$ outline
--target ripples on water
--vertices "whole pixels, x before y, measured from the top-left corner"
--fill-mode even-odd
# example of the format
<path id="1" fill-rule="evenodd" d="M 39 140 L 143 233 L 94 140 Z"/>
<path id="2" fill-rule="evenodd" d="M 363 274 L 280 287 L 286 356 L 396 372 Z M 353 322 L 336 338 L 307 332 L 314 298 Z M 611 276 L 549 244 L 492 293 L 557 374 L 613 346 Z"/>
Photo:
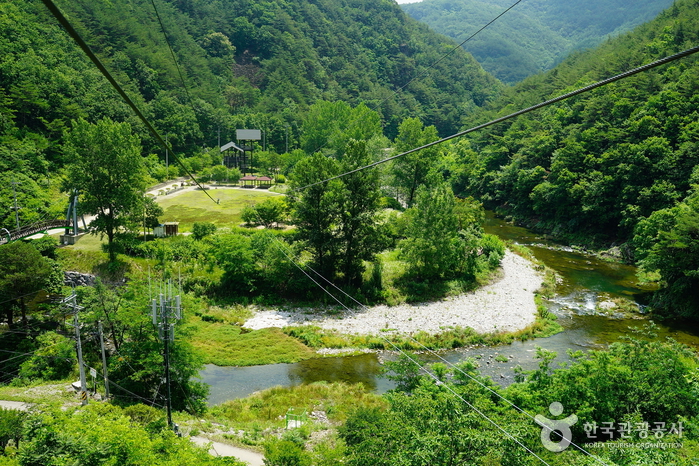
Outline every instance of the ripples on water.
<path id="1" fill-rule="evenodd" d="M 601 349 L 629 333 L 629 329 L 646 325 L 647 319 L 613 318 L 599 315 L 598 307 L 601 302 L 619 298 L 630 299 L 642 306 L 644 296 L 650 289 L 638 283 L 635 267 L 605 261 L 601 259 L 549 241 L 524 228 L 505 223 L 489 213 L 485 227 L 486 232 L 527 246 L 536 258 L 555 271 L 560 277 L 555 296 L 550 302 L 550 311 L 556 314 L 565 331 L 551 337 L 497 347 L 460 349 L 441 352 L 437 355 L 420 355 L 428 363 L 447 361 L 455 363 L 470 357 L 478 362 L 482 374 L 492 377 L 497 384 L 506 385 L 514 381 L 513 367 L 520 366 L 525 370 L 537 369 L 536 348 L 541 347 L 559 354 L 552 366 L 568 361 L 567 351 Z M 381 377 L 382 367 L 376 354 L 366 354 L 357 356 L 312 359 L 293 364 L 280 364 L 237 368 L 208 365 L 201 374 L 203 381 L 211 386 L 210 404 L 217 404 L 229 399 L 247 396 L 253 392 L 277 385 L 290 386 L 317 381 L 363 383 L 368 389 L 381 393 L 393 387 L 391 382 Z M 683 327 L 681 329 L 659 324 L 658 331 L 660 338 L 668 336 L 686 344 L 699 348 L 699 329 Z M 500 363 L 494 359 L 503 355 L 508 361 Z M 381 356 L 388 359 L 394 356 L 388 353 Z"/>

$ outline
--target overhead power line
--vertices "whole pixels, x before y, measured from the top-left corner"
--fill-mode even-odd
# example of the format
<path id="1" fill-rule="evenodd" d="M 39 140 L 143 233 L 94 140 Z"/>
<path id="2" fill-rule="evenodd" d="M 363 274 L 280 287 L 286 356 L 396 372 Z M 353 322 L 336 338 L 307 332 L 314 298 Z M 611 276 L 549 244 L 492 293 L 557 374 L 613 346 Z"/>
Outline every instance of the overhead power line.
<path id="1" fill-rule="evenodd" d="M 465 399 L 446 383 L 441 385 L 486 420 L 508 437 L 545 465 L 550 466 L 547 462 L 525 445 L 496 422 L 472 404 Z M 283 255 L 311 281 L 347 311 L 352 313 L 352 310 L 333 294 L 305 271 L 303 267 L 296 262 L 287 252 L 284 244 L 272 235 L 268 233 L 274 244 Z M 426 368 L 391 341 L 383 335 L 379 334 L 378 336 L 417 366 L 422 371 L 430 377 L 437 383 L 441 384 L 440 380 Z M 319 277 L 336 289 L 339 290 L 353 301 L 365 309 L 367 307 L 361 303 L 338 287 L 333 283 L 311 267 L 307 267 Z M 255 211 L 262 225 L 266 225 L 259 214 Z"/>
<path id="2" fill-rule="evenodd" d="M 442 143 L 488 127 L 547 106 L 629 77 L 634 75 L 691 55 L 695 53 L 699 52 L 699 46 L 697 46 L 678 53 L 597 82 L 527 108 L 473 127 L 419 147 L 404 152 L 329 178 L 306 185 L 295 189 L 297 191 L 328 182 L 387 162 L 404 156 Z"/>
<path id="3" fill-rule="evenodd" d="M 392 91 L 389 96 L 384 98 L 375 105 L 375 110 L 377 110 L 392 97 L 404 89 L 414 81 L 425 76 L 430 74 L 434 69 L 437 64 L 441 62 L 465 44 L 508 12 L 523 0 L 518 0 L 510 6 L 464 40 L 450 49 L 439 58 L 427 66 L 426 70 L 421 73 L 418 73 L 403 85 Z M 318 152 L 330 142 L 328 140 L 327 142 L 311 151 L 312 152 Z"/>
<path id="4" fill-rule="evenodd" d="M 163 148 L 172 152 L 175 159 L 184 171 L 207 196 L 215 203 L 217 203 L 192 174 L 179 157 L 174 152 L 167 142 L 163 138 L 147 119 L 140 110 L 98 58 L 60 10 L 51 0 L 41 0 L 62 26 L 94 64 L 139 118 Z"/>
<path id="5" fill-rule="evenodd" d="M 394 94 L 402 90 L 415 80 L 427 74 L 430 70 L 434 69 L 434 66 L 441 62 L 455 51 L 463 46 L 467 42 L 469 41 L 504 15 L 523 0 L 518 0 L 490 21 L 447 52 L 441 57 L 430 65 L 428 67 L 428 72 L 426 72 L 421 75 L 419 74 L 411 79 L 405 84 L 396 90 Z M 381 103 L 385 102 L 388 99 L 384 99 Z"/>

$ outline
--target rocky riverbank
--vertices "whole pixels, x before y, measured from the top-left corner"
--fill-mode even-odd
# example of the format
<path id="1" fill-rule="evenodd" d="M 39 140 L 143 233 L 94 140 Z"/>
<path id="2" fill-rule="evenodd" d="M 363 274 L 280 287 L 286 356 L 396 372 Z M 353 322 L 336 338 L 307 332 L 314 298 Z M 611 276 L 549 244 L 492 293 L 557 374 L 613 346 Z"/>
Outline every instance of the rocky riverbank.
<path id="1" fill-rule="evenodd" d="M 469 293 L 435 302 L 415 304 L 405 304 L 391 307 L 383 305 L 349 311 L 340 311 L 334 314 L 276 310 L 259 311 L 243 325 L 247 328 L 254 329 L 310 324 L 348 334 L 375 334 L 384 329 L 391 329 L 401 333 L 424 331 L 436 334 L 450 327 L 470 327 L 479 333 L 510 332 L 520 330 L 534 323 L 536 312 L 534 293 L 543 284 L 543 278 L 531 262 L 507 250 L 502 262 L 500 277 L 487 285 Z"/>

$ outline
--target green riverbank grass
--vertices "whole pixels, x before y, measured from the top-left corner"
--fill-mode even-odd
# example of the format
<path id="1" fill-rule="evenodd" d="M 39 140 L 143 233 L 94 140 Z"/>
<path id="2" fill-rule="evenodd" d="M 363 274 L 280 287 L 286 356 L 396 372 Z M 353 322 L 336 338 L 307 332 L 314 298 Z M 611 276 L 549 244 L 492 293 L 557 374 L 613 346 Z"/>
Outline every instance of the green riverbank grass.
<path id="1" fill-rule="evenodd" d="M 303 344 L 300 340 L 293 338 L 276 328 L 270 328 L 250 331 L 240 327 L 238 318 L 234 316 L 221 317 L 226 312 L 218 311 L 210 314 L 195 315 L 190 318 L 189 329 L 191 333 L 190 342 L 204 358 L 204 363 L 222 366 L 244 366 L 281 363 L 291 363 L 317 356 L 314 350 Z"/>
<path id="2" fill-rule="evenodd" d="M 214 198 L 218 200 L 219 204 L 214 203 L 202 190 L 188 191 L 171 197 L 161 196 L 156 199 L 158 204 L 163 208 L 165 214 L 160 217 L 161 222 L 179 222 L 179 233 L 190 231 L 194 222 L 213 222 L 217 227 L 236 226 L 242 223 L 241 215 L 242 211 L 246 206 L 264 201 L 267 197 L 278 196 L 265 190 L 253 189 L 241 189 L 235 188 L 217 189 L 213 188 L 206 191 Z"/>
<path id="3" fill-rule="evenodd" d="M 350 413 L 360 407 L 385 407 L 385 402 L 381 396 L 370 392 L 361 383 L 355 384 L 348 384 L 340 382 L 315 382 L 310 384 L 304 384 L 291 387 L 273 387 L 253 394 L 245 398 L 230 400 L 210 409 L 210 414 L 217 418 L 223 418 L 241 428 L 255 422 L 264 424 L 269 427 L 276 426 L 280 427 L 284 426 L 284 416 L 290 407 L 305 409 L 309 415 L 314 411 L 323 411 L 331 422 L 344 422 Z"/>

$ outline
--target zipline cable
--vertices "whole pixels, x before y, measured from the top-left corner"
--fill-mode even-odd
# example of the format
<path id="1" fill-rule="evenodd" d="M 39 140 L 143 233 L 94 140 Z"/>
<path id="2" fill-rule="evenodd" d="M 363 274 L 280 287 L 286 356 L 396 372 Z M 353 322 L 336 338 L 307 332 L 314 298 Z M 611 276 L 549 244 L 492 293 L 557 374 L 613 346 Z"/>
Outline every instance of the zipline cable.
<path id="1" fill-rule="evenodd" d="M 181 166 L 184 171 L 205 194 L 210 198 L 212 202 L 217 203 L 192 174 L 182 161 L 174 152 L 169 144 L 163 138 L 147 119 L 140 110 L 90 48 L 52 0 L 41 0 L 44 4 L 72 38 L 100 71 L 127 104 L 134 112 L 160 144 L 164 148 L 170 151 L 176 162 Z"/>
<path id="2" fill-rule="evenodd" d="M 174 62 L 180 79 L 183 85 L 186 94 L 191 104 L 193 101 L 186 85 L 184 79 L 179 63 L 177 59 L 170 41 L 166 32 L 165 28 L 158 10 L 155 3 L 155 0 L 151 0 L 152 5 L 159 23 L 164 37 L 170 51 L 170 53 Z"/>
<path id="3" fill-rule="evenodd" d="M 368 169 L 415 152 L 431 147 L 516 117 L 581 94 L 634 75 L 668 63 L 691 55 L 695 53 L 699 52 L 699 46 L 694 47 L 636 68 L 567 93 L 560 96 L 523 109 L 507 115 L 473 127 L 438 140 L 410 150 L 346 172 L 329 178 L 306 185 L 295 189 L 297 191 L 328 182 L 363 170 Z"/>
<path id="4" fill-rule="evenodd" d="M 463 402 L 507 436 L 544 464 L 550 466 L 547 462 L 535 453 L 488 416 L 466 400 L 462 396 L 457 393 L 447 384 L 443 384 L 436 376 L 396 345 L 384 336 L 379 334 L 379 337 L 383 339 L 397 351 L 416 365 L 419 369 L 427 374 L 439 384 L 444 387 Z M 314 279 L 297 263 L 296 263 L 278 243 L 282 243 L 278 239 L 273 237 L 270 233 L 274 243 L 282 254 L 293 264 L 307 277 L 329 296 L 347 311 L 351 313 L 351 309 L 343 303 L 333 294 L 321 285 Z M 340 289 L 326 278 L 314 270 L 317 275 L 337 289 Z M 255 211 L 262 224 L 265 225 L 258 213 Z M 350 297 L 353 301 L 358 302 L 355 299 Z"/>

